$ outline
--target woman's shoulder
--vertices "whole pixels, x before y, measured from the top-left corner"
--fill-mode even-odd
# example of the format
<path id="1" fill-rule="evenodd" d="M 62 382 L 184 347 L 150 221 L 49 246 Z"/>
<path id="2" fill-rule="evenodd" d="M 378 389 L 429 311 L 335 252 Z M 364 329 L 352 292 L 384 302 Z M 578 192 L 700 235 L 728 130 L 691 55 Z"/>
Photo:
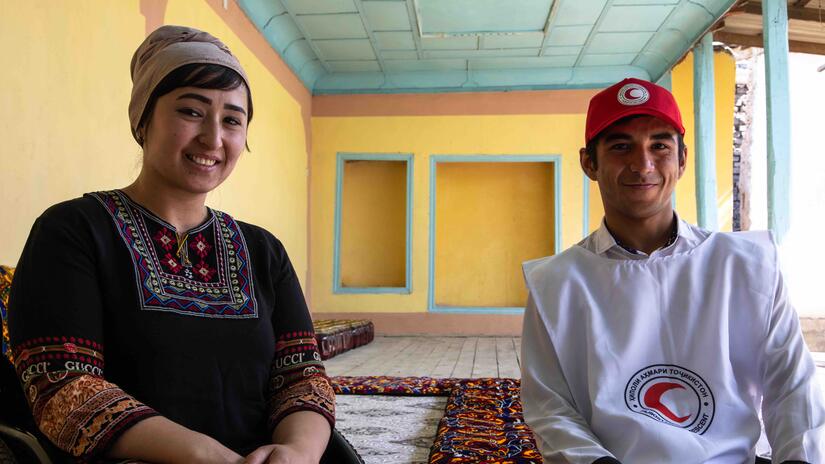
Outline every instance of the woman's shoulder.
<path id="1" fill-rule="evenodd" d="M 73 224 L 74 223 L 100 219 L 105 212 L 101 206 L 100 202 L 91 194 L 84 194 L 83 196 L 57 203 L 49 207 L 39 216 L 38 221 L 50 223 L 53 222 Z"/>

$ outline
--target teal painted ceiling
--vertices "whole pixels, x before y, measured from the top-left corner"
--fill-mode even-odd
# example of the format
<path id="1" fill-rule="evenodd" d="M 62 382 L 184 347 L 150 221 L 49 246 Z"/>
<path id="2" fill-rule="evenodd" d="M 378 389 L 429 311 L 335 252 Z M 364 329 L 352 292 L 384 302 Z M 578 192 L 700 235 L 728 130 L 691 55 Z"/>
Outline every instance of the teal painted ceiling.
<path id="1" fill-rule="evenodd" d="M 734 0 L 237 0 L 250 19 L 313 94 L 432 92 L 603 87 L 628 76 L 657 80 L 734 4 Z"/>

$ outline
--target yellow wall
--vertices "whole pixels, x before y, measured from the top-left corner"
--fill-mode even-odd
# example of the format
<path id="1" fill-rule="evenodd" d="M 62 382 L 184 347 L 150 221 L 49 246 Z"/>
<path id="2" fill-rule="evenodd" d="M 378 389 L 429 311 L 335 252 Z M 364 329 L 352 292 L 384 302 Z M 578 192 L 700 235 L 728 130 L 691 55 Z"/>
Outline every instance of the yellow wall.
<path id="1" fill-rule="evenodd" d="M 312 124 L 313 141 L 311 162 L 312 166 L 311 192 L 312 200 L 310 238 L 313 250 L 311 263 L 313 312 L 427 312 L 428 282 L 429 216 L 429 155 L 561 155 L 561 193 L 564 204 L 561 237 L 563 249 L 581 240 L 582 208 L 582 177 L 578 161 L 584 124 L 584 114 L 557 114 L 553 115 L 508 115 L 353 117 L 313 117 Z M 412 153 L 414 158 L 412 232 L 412 292 L 408 294 L 332 294 L 332 283 L 336 156 L 338 152 L 369 153 Z M 514 268 L 512 273 L 520 280 L 519 269 Z"/>
<path id="2" fill-rule="evenodd" d="M 313 200 L 311 212 L 313 226 L 310 235 L 313 253 L 311 264 L 313 311 L 318 312 L 426 312 L 429 281 L 429 187 L 429 156 L 433 154 L 506 155 L 561 154 L 561 250 L 583 239 L 582 225 L 584 210 L 582 203 L 584 182 L 578 159 L 578 151 L 582 144 L 585 116 L 584 111 L 575 114 L 418 116 L 335 116 L 313 117 L 312 124 L 313 139 L 311 193 Z M 412 246 L 412 291 L 409 295 L 381 294 L 335 295 L 331 287 L 336 152 L 384 153 L 389 152 L 413 153 L 415 160 L 413 189 Z M 724 208 L 732 190 L 732 136 L 735 63 L 730 54 L 716 53 L 715 58 L 717 129 L 717 179 L 720 214 L 727 215 L 719 223 L 722 230 L 730 230 L 730 208 Z M 689 151 L 693 145 L 693 117 L 692 56 L 673 70 L 673 90 L 682 112 L 686 128 L 686 141 Z M 686 172 L 677 186 L 676 205 L 681 217 L 694 224 L 696 220 L 694 165 L 690 150 Z M 590 231 L 599 226 L 603 212 L 597 186 L 589 182 L 589 207 L 587 211 Z M 483 282 L 468 290 L 465 285 L 457 285 L 453 291 L 475 291 L 484 286 Z M 520 278 L 516 267 L 511 274 Z"/>
<path id="3" fill-rule="evenodd" d="M 406 283 L 406 215 L 407 162 L 349 160 L 344 163 L 340 261 L 340 284 L 345 287 L 404 287 Z"/>
<path id="4" fill-rule="evenodd" d="M 518 163 L 504 162 L 486 163 L 464 162 L 447 162 L 438 164 L 436 177 L 435 240 L 435 303 L 439 306 L 474 307 L 524 307 L 527 294 L 520 268 L 521 262 L 554 254 L 554 184 L 552 163 Z"/>
<path id="5" fill-rule="evenodd" d="M 0 263 L 15 265 L 34 219 L 49 206 L 89 191 L 123 187 L 138 175 L 141 151 L 131 137 L 127 112 L 130 90 L 129 65 L 133 51 L 145 37 L 146 22 L 137 0 L 75 0 L 56 2 L 0 2 L 0 41 L 8 45 L 4 53 L 8 70 L 0 74 L 0 139 L 4 141 L 0 161 Z M 233 214 L 236 218 L 266 227 L 283 241 L 302 280 L 307 270 L 307 152 L 300 106 L 260 61 L 204 0 L 169 0 L 165 13 L 165 23 L 187 25 L 210 31 L 233 49 L 249 75 L 256 110 L 248 136 L 252 152 L 244 155 L 230 179 L 208 198 L 210 205 Z M 144 2 L 158 7 L 166 1 Z"/>

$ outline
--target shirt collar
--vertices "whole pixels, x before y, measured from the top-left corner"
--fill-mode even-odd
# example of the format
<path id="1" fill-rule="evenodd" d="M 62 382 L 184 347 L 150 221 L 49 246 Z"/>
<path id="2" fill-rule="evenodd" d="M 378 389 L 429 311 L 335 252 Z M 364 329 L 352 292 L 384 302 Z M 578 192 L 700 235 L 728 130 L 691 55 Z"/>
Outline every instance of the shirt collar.
<path id="1" fill-rule="evenodd" d="M 619 245 L 606 226 L 605 220 L 603 217 L 600 227 L 593 233 L 593 242 L 596 254 L 602 254 L 614 247 L 628 254 L 632 254 Z M 677 236 L 676 240 L 669 246 L 674 246 L 678 241 L 683 240 L 691 247 L 698 245 L 703 239 L 692 226 L 679 218 L 678 214 L 674 210 L 674 217 L 676 218 Z"/>

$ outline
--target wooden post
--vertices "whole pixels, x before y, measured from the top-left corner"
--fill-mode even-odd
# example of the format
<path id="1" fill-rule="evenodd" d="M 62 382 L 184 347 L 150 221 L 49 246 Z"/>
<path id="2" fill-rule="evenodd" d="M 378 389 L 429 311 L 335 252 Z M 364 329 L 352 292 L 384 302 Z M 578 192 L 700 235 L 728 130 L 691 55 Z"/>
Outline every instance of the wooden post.
<path id="1" fill-rule="evenodd" d="M 696 166 L 696 172 L 695 177 L 698 225 L 703 228 L 711 230 L 718 230 L 718 218 L 716 194 L 716 156 L 715 109 L 713 40 L 712 34 L 708 32 L 697 44 L 694 48 L 694 113 L 695 123 L 694 138 Z"/>
<path id="2" fill-rule="evenodd" d="M 783 239 L 790 225 L 790 165 L 791 149 L 790 130 L 791 126 L 790 117 L 789 73 L 788 58 L 789 54 L 788 35 L 788 14 L 786 0 L 764 0 L 762 4 L 766 78 L 767 138 L 768 223 L 778 242 Z"/>

